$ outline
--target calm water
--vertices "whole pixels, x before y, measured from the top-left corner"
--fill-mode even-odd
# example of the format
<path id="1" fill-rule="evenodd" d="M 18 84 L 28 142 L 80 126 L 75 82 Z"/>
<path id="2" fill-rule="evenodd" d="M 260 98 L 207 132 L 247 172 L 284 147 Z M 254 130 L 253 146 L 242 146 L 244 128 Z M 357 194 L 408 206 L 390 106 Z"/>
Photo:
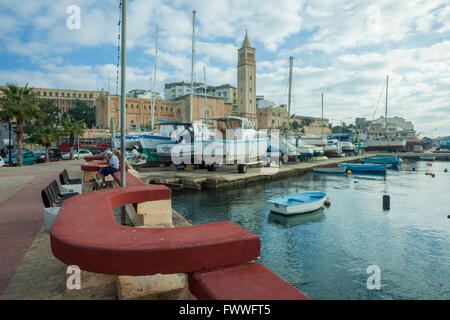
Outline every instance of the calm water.
<path id="1" fill-rule="evenodd" d="M 261 240 L 261 262 L 279 275 L 314 299 L 450 299 L 450 218 L 450 173 L 444 173 L 444 168 L 450 169 L 450 162 L 434 162 L 431 171 L 436 173 L 435 179 L 423 173 L 429 169 L 425 163 L 420 163 L 416 172 L 398 171 L 389 170 L 387 176 L 367 175 L 328 175 L 309 173 L 298 177 L 223 191 L 173 193 L 174 208 L 195 224 L 200 224 L 230 220 L 260 236 Z M 266 205 L 266 199 L 311 190 L 326 191 L 332 204 L 330 208 L 313 213 L 286 218 L 270 213 Z M 381 271 L 381 290 L 367 290 L 367 268 L 371 265 L 378 265 Z M 391 198 L 391 211 L 383 212 L 382 197 L 386 192 Z"/>

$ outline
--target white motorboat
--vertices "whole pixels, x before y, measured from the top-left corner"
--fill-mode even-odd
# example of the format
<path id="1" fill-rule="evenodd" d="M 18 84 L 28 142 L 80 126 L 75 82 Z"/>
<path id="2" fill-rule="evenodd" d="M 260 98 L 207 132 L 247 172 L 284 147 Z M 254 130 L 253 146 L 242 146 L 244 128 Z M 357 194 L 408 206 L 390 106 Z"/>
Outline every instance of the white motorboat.
<path id="1" fill-rule="evenodd" d="M 270 210 L 276 212 L 289 215 L 292 214 L 297 214 L 315 211 L 322 207 L 324 203 L 327 198 L 327 194 L 323 192 L 303 192 L 305 193 L 300 193 L 277 198 L 266 201 L 270 204 Z"/>
<path id="2" fill-rule="evenodd" d="M 299 139 L 307 144 L 316 146 L 323 147 L 327 145 L 327 139 L 323 137 L 311 135 L 307 135 L 309 136 L 299 136 Z"/>
<path id="3" fill-rule="evenodd" d="M 336 139 L 330 139 L 332 140 L 328 140 L 327 145 L 323 147 L 324 153 L 326 156 L 331 157 L 337 157 L 341 156 L 342 152 L 342 146 L 340 141 Z"/>

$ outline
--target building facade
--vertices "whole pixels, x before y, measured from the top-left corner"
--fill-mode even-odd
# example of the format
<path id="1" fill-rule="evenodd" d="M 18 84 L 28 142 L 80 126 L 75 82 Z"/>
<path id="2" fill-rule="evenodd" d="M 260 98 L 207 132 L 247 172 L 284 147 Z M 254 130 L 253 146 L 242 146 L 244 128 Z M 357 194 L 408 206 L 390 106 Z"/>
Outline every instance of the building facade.
<path id="1" fill-rule="evenodd" d="M 185 122 L 189 122 L 189 116 L 188 109 L 190 101 L 190 94 L 182 96 L 170 101 L 164 100 L 155 100 L 154 119 L 154 123 L 157 123 L 159 119 Z M 111 95 L 105 92 L 98 99 L 96 113 L 96 121 L 99 128 L 105 129 L 110 128 L 111 122 L 115 130 L 120 129 L 120 96 L 115 95 Z M 150 126 L 152 120 L 151 99 L 144 99 L 127 97 L 125 106 L 126 110 L 126 128 L 130 129 Z M 225 99 L 216 97 L 208 97 L 206 107 L 204 96 L 196 94 L 193 95 L 193 121 L 199 120 L 203 117 L 208 116 L 219 116 L 230 115 L 232 110 L 232 105 L 226 102 Z"/>
<path id="2" fill-rule="evenodd" d="M 261 107 L 257 108 L 257 120 L 259 129 L 282 129 L 286 127 L 287 121 L 287 106 L 284 104 L 277 107 L 272 105 L 265 107 Z"/>
<path id="3" fill-rule="evenodd" d="M 38 88 L 32 88 L 32 90 L 36 95 L 37 98 L 41 100 L 49 100 L 53 102 L 56 107 L 60 108 L 62 114 L 66 112 L 72 108 L 76 106 L 76 102 L 79 101 L 86 103 L 89 107 L 94 107 L 97 99 L 102 93 L 102 91 L 94 91 L 76 90 L 60 89 Z M 0 98 L 4 95 L 1 89 L 5 88 L 5 86 L 0 87 Z"/>
<path id="4" fill-rule="evenodd" d="M 237 79 L 238 87 L 237 114 L 251 119 L 255 126 L 258 127 L 257 123 L 256 102 L 256 70 L 255 49 L 251 47 L 248 37 L 247 32 L 246 33 L 242 47 L 238 51 Z"/>

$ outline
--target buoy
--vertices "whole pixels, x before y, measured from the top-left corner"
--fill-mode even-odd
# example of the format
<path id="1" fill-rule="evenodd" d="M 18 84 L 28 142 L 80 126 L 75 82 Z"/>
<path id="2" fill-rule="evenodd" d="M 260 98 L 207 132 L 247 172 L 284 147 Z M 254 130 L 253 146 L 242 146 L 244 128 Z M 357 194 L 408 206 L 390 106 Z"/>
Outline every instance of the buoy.
<path id="1" fill-rule="evenodd" d="M 327 198 L 324 202 L 324 204 L 327 208 L 328 207 L 331 205 L 331 201 L 328 199 Z"/>
<path id="2" fill-rule="evenodd" d="M 352 171 L 351 173 L 351 170 L 348 170 L 347 173 L 349 175 L 351 175 Z"/>
<path id="3" fill-rule="evenodd" d="M 389 211 L 390 209 L 390 196 L 388 195 L 383 195 L 383 210 L 385 211 Z"/>

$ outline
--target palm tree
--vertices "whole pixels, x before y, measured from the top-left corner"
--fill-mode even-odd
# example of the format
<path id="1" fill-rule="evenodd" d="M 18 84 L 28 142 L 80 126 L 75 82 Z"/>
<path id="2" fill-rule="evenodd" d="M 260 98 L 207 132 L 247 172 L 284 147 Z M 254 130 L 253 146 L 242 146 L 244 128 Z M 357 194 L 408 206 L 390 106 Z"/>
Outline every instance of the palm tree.
<path id="1" fill-rule="evenodd" d="M 46 150 L 45 161 L 45 162 L 49 162 L 49 149 L 52 145 L 55 142 L 59 141 L 59 137 L 61 133 L 60 131 L 53 127 L 48 126 L 50 127 L 42 127 L 38 129 L 37 135 L 39 143 L 43 145 Z"/>
<path id="2" fill-rule="evenodd" d="M 32 88 L 28 88 L 28 82 L 23 89 L 13 84 L 7 84 L 7 88 L 1 89 L 5 93 L 5 98 L 0 102 L 2 109 L 0 112 L 0 119 L 8 121 L 15 119 L 17 124 L 16 127 L 17 155 L 17 165 L 23 167 L 22 156 L 24 129 L 24 123 L 33 121 L 41 118 L 43 114 L 39 106 L 38 100 L 35 94 L 32 90 Z"/>
<path id="3" fill-rule="evenodd" d="M 70 153 L 70 159 L 73 160 L 73 149 L 75 142 L 75 137 L 78 136 L 83 135 L 85 131 L 85 123 L 80 120 L 76 120 L 71 117 L 70 114 L 66 114 L 62 120 L 63 134 L 65 135 L 69 135 Z"/>

